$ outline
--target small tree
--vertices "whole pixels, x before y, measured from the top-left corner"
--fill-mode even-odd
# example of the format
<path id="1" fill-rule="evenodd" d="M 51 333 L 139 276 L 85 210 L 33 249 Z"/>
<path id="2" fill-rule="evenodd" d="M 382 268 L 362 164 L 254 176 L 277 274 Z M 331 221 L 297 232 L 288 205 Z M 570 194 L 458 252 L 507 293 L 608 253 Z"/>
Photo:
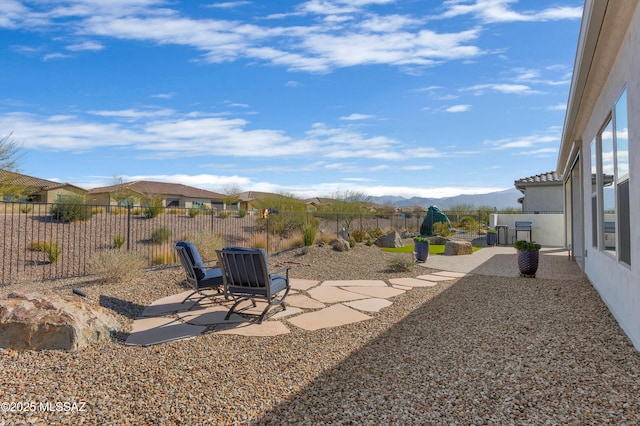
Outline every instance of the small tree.
<path id="1" fill-rule="evenodd" d="M 240 194 L 242 191 L 239 185 L 231 184 L 224 187 L 222 191 L 223 195 L 222 200 L 224 204 L 228 207 L 238 203 L 240 199 Z"/>
<path id="2" fill-rule="evenodd" d="M 0 138 L 0 195 L 10 198 L 17 198 L 24 194 L 28 189 L 27 187 L 15 184 L 14 181 L 15 176 L 14 174 L 17 170 L 17 166 L 20 144 L 11 138 L 12 133 L 9 134 Z"/>

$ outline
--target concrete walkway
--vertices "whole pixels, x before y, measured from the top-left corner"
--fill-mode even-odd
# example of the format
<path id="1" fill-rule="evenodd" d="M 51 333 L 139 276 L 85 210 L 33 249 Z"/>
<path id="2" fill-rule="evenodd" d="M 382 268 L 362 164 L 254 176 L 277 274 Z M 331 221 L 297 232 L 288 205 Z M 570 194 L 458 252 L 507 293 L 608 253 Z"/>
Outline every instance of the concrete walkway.
<path id="1" fill-rule="evenodd" d="M 426 262 L 419 264 L 425 267 L 438 270 L 453 271 L 464 273 L 494 276 L 519 277 L 519 272 L 515 247 L 507 246 L 493 246 L 483 248 L 470 255 L 458 256 L 447 256 L 441 255 L 429 256 Z M 543 247 L 540 252 L 539 266 L 535 277 L 542 278 L 564 280 L 582 280 L 582 271 L 574 261 L 570 260 L 568 251 L 564 248 L 552 247 Z"/>
<path id="2" fill-rule="evenodd" d="M 156 301 L 146 308 L 140 318 L 134 320 L 131 333 L 126 341 L 127 345 L 148 346 L 197 336 L 206 332 L 252 336 L 272 336 L 289 333 L 288 324 L 310 331 L 338 326 L 371 319 L 370 313 L 376 312 L 392 304 L 395 297 L 417 287 L 432 287 L 443 281 L 453 280 L 471 274 L 510 277 L 519 277 L 516 252 L 513 247 L 495 246 L 481 249 L 470 255 L 451 256 L 431 255 L 421 266 L 438 271 L 414 277 L 390 279 L 388 283 L 380 280 L 319 281 L 298 279 L 291 279 L 292 290 L 286 301 L 287 309 L 272 316 L 261 324 L 256 324 L 251 316 L 261 312 L 265 305 L 259 301 L 254 309 L 248 301 L 240 314 L 233 314 L 228 321 L 224 318 L 232 302 L 226 301 L 221 297 L 201 301 L 193 300 L 183 301 L 190 291 L 167 297 Z M 576 263 L 570 260 L 566 250 L 557 248 L 542 248 L 536 277 L 569 281 L 582 279 L 582 272 Z"/>

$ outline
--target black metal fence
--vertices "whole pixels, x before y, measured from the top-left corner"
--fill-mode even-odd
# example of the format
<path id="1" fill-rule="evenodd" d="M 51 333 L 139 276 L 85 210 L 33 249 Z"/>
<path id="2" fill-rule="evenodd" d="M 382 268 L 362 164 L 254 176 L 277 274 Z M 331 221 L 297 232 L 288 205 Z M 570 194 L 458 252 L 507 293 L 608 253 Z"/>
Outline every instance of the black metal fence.
<path id="1" fill-rule="evenodd" d="M 264 216 L 259 212 L 153 207 L 148 208 L 74 205 L 61 210 L 60 204 L 0 203 L 0 247 L 2 254 L 0 261 L 0 283 L 9 283 L 20 274 L 28 270 L 31 276 L 48 279 L 86 275 L 89 259 L 101 250 L 117 249 L 130 251 L 147 258 L 149 267 L 160 267 L 177 264 L 172 247 L 175 242 L 184 239 L 192 240 L 203 233 L 214 235 L 226 246 L 263 247 L 272 253 L 298 246 L 303 243 L 302 229 L 310 224 L 316 230 L 315 239 L 328 242 L 344 230 L 359 243 L 393 230 L 410 235 L 418 235 L 425 213 L 396 213 L 386 214 L 278 212 Z M 488 222 L 488 214 L 480 212 L 444 212 L 453 223 L 453 237 L 476 241 L 481 238 Z"/>

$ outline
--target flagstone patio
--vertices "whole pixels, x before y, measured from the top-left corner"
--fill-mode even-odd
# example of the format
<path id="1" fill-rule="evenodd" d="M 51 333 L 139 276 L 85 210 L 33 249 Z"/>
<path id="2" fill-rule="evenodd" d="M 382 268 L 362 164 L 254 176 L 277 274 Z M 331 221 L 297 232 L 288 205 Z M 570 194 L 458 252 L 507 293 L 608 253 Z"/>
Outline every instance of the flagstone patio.
<path id="1" fill-rule="evenodd" d="M 257 302 L 255 308 L 248 301 L 227 320 L 224 319 L 232 303 L 221 296 L 199 300 L 183 300 L 189 295 L 188 291 L 157 300 L 145 309 L 140 317 L 134 320 L 131 332 L 126 341 L 126 345 L 149 346 L 167 342 L 195 337 L 204 333 L 229 334 L 248 336 L 274 336 L 289 333 L 291 326 L 310 331 L 334 327 L 371 319 L 369 314 L 377 312 L 391 305 L 394 298 L 414 288 L 436 286 L 439 282 L 459 278 L 466 274 L 459 273 L 437 272 L 413 278 L 390 279 L 389 284 L 381 280 L 368 280 L 318 281 L 298 279 L 291 279 L 292 290 L 285 302 L 287 306 L 286 310 L 278 312 L 258 325 L 250 315 L 259 314 L 265 306 L 264 302 Z"/>

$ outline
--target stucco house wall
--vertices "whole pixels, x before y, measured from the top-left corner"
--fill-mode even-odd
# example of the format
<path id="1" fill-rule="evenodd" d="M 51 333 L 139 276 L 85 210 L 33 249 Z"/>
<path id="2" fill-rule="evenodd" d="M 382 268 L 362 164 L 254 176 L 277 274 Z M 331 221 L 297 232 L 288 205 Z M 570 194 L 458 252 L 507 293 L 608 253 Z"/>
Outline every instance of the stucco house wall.
<path id="1" fill-rule="evenodd" d="M 574 159 L 580 162 L 581 171 L 581 201 L 571 205 L 572 209 L 581 209 L 580 215 L 567 216 L 566 220 L 573 226 L 574 238 L 583 238 L 583 268 L 587 277 L 597 290 L 623 330 L 627 333 L 636 348 L 640 349 L 640 220 L 636 212 L 640 211 L 640 118 L 640 8 L 637 0 L 586 0 L 584 14 L 562 141 L 556 170 L 568 180 Z M 616 254 L 604 249 L 604 243 L 596 248 L 592 236 L 592 224 L 597 223 L 599 233 L 603 232 L 602 225 L 592 213 L 591 198 L 591 144 L 611 116 L 617 101 L 625 88 L 627 93 L 629 175 L 629 198 L 631 246 L 630 251 L 631 265 L 622 262 Z M 575 218 L 580 216 L 582 223 L 576 223 Z"/>
<path id="2" fill-rule="evenodd" d="M 531 213 L 538 212 L 562 212 L 564 207 L 564 191 L 562 185 L 544 186 L 534 186 L 526 188 L 526 194 L 523 201 L 523 212 Z"/>

